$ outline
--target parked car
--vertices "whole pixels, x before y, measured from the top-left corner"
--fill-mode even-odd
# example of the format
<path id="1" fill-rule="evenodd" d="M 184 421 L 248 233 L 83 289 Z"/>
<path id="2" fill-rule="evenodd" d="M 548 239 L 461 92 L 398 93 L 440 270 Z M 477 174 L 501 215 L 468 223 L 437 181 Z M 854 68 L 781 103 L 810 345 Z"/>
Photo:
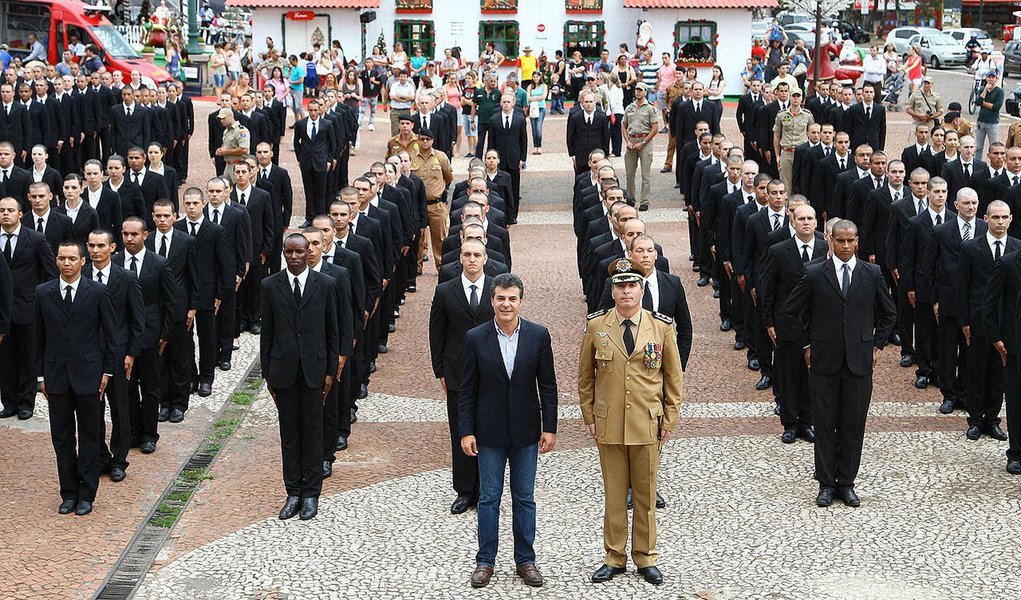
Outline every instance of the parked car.
<path id="1" fill-rule="evenodd" d="M 1004 58 L 1002 72 L 1003 78 L 1007 78 L 1010 72 L 1021 74 L 1021 42 L 1017 41 L 1011 41 L 1006 44 L 1003 51 Z"/>
<path id="2" fill-rule="evenodd" d="M 815 22 L 815 16 L 806 14 L 788 12 L 784 12 L 781 12 L 776 15 L 777 20 L 780 25 L 785 27 L 791 24 L 805 22 Z"/>
<path id="3" fill-rule="evenodd" d="M 909 40 L 916 35 L 927 34 L 938 34 L 942 33 L 938 29 L 923 27 L 899 27 L 891 30 L 887 36 L 886 42 L 894 45 L 896 52 L 902 55 L 906 55 L 909 47 Z"/>
<path id="4" fill-rule="evenodd" d="M 771 23 L 766 20 L 762 20 L 758 21 L 753 21 L 751 28 L 751 35 L 752 39 L 765 38 L 768 34 L 768 30 Z"/>
<path id="5" fill-rule="evenodd" d="M 809 31 L 794 29 L 788 29 L 784 28 L 788 36 L 788 40 L 785 46 L 788 49 L 793 48 L 798 40 L 802 40 L 806 48 L 810 51 L 814 50 L 816 43 L 816 33 Z"/>
<path id="6" fill-rule="evenodd" d="M 857 44 L 864 44 L 870 42 L 871 36 L 865 29 L 846 20 L 832 20 L 829 27 L 837 29 L 840 32 L 842 39 L 850 39 Z"/>
<path id="7" fill-rule="evenodd" d="M 1007 95 L 1004 105 L 1006 112 L 1011 115 L 1017 117 L 1019 116 L 1019 106 L 1021 106 L 1021 86 L 1014 89 L 1011 93 Z"/>
<path id="8" fill-rule="evenodd" d="M 967 53 L 963 46 L 951 37 L 940 32 L 912 36 L 908 42 L 909 46 L 920 46 L 923 61 L 931 67 L 937 69 L 947 66 L 965 65 L 967 58 Z"/>
<path id="9" fill-rule="evenodd" d="M 975 28 L 953 28 L 949 29 L 944 29 L 943 32 L 949 35 L 959 42 L 963 46 L 969 42 L 972 36 L 975 36 L 983 49 L 991 52 L 993 49 L 993 42 L 989 35 L 983 30 Z"/>

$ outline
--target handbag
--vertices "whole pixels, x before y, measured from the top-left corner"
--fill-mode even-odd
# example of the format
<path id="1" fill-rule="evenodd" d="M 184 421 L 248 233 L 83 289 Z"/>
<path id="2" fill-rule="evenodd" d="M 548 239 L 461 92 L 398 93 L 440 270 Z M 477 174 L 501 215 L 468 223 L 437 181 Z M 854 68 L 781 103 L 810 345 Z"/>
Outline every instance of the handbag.
<path id="1" fill-rule="evenodd" d="M 539 106 L 538 101 L 534 101 L 529 103 L 529 118 L 539 118 L 540 114 Z"/>

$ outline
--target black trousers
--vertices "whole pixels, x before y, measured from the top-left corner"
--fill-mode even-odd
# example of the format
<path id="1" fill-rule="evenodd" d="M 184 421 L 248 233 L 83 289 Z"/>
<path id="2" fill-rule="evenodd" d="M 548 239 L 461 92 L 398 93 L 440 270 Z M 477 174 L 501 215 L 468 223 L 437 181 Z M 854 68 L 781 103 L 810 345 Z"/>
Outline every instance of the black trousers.
<path id="1" fill-rule="evenodd" d="M 517 165 L 504 164 L 499 167 L 510 174 L 511 184 L 511 198 L 506 199 L 507 217 L 508 223 L 512 224 L 516 223 L 519 210 L 520 198 L 520 182 L 521 172 Z"/>
<path id="2" fill-rule="evenodd" d="M 907 298 L 907 290 L 902 286 L 896 287 L 897 311 L 897 328 L 901 337 L 901 356 L 910 355 L 915 355 L 914 342 L 914 318 L 915 309 Z"/>
<path id="3" fill-rule="evenodd" d="M 111 468 L 127 469 L 128 465 L 127 457 L 132 441 L 127 392 L 128 388 L 128 381 L 125 376 L 123 369 L 124 354 L 119 352 L 113 376 L 109 381 L 100 403 L 109 403 L 111 419 L 111 432 L 109 446 L 106 442 L 105 427 L 105 419 L 101 419 L 103 430 L 100 440 L 100 467 L 102 471 Z"/>
<path id="4" fill-rule="evenodd" d="M 936 331 L 937 325 L 933 311 L 933 304 L 917 302 L 914 311 L 915 343 L 916 376 L 924 375 L 930 378 L 938 377 L 939 372 L 937 363 L 938 357 L 938 351 Z"/>
<path id="5" fill-rule="evenodd" d="M 689 244 L 690 246 L 690 254 L 694 256 L 694 264 L 701 268 L 700 254 L 701 248 L 701 237 L 697 221 L 693 213 L 689 211 L 688 216 Z M 685 200 L 686 205 L 690 206 L 690 199 Z M 708 276 L 707 272 L 705 275 Z"/>
<path id="6" fill-rule="evenodd" d="M 967 364 L 967 344 L 956 317 L 941 315 L 938 325 L 938 361 L 940 389 L 945 400 L 950 400 L 959 405 L 965 405 L 967 400 L 968 379 Z"/>
<path id="7" fill-rule="evenodd" d="M 323 461 L 333 463 L 335 459 L 336 448 L 339 432 L 339 417 L 341 406 L 342 396 L 339 392 L 341 387 L 340 382 L 335 380 L 322 405 L 323 416 L 322 421 L 322 453 Z"/>
<path id="8" fill-rule="evenodd" d="M 723 265 L 722 261 L 717 258 L 715 262 L 715 271 L 720 285 L 719 312 L 721 321 L 731 319 L 733 327 L 732 308 L 732 294 L 733 284 Z"/>
<path id="9" fill-rule="evenodd" d="M 489 123 L 480 118 L 477 124 L 477 142 L 474 151 L 474 156 L 480 158 L 484 157 L 485 144 L 488 131 L 489 131 Z M 584 163 L 587 162 L 587 157 L 582 158 L 582 163 L 585 171 L 589 167 Z M 575 173 L 580 174 L 576 165 L 575 169 Z"/>
<path id="10" fill-rule="evenodd" d="M 226 161 L 221 157 L 217 156 L 213 158 L 217 176 L 222 176 L 226 169 Z"/>
<path id="11" fill-rule="evenodd" d="M 709 249 L 709 244 L 710 234 L 708 229 L 704 223 L 699 224 L 699 243 L 697 255 L 699 256 L 698 264 L 700 268 L 700 275 L 716 277 L 716 273 L 714 272 L 715 264 L 712 254 Z"/>
<path id="12" fill-rule="evenodd" d="M 97 152 L 102 156 L 101 161 L 104 165 L 107 160 L 114 152 L 110 141 L 109 128 L 101 128 L 98 132 L 97 141 Z"/>
<path id="13" fill-rule="evenodd" d="M 350 437 L 351 431 L 351 411 L 354 405 L 355 394 L 357 390 L 353 387 L 357 384 L 355 362 L 351 356 L 346 363 L 339 382 L 335 382 L 333 386 L 338 387 L 338 416 L 337 435 L 333 440 L 333 448 L 335 449 L 338 436 Z"/>
<path id="14" fill-rule="evenodd" d="M 86 133 L 85 139 L 80 144 L 80 155 L 83 165 L 86 160 L 96 159 L 100 159 L 99 142 L 96 136 L 94 138 L 94 133 Z"/>
<path id="15" fill-rule="evenodd" d="M 755 348 L 755 341 L 748 328 L 746 318 L 747 310 L 746 305 L 749 300 L 741 290 L 736 277 L 730 279 L 731 287 L 731 314 L 732 326 L 735 333 L 735 341 L 740 341 L 744 343 L 746 348 L 747 361 L 758 357 Z"/>
<path id="16" fill-rule="evenodd" d="M 231 362 L 233 349 L 233 339 L 238 336 L 239 326 L 237 320 L 238 295 L 236 291 L 232 291 L 222 297 L 219 311 L 215 317 L 216 335 L 216 363 Z M 201 361 L 201 332 L 200 334 L 200 363 Z"/>
<path id="17" fill-rule="evenodd" d="M 1008 354 L 1006 370 L 1006 416 L 1009 439 L 1009 445 L 1006 454 L 1008 460 L 1021 460 L 1021 358 L 1016 354 Z M 993 360 L 999 361 L 1000 356 L 996 355 Z"/>
<path id="18" fill-rule="evenodd" d="M 328 173 L 325 171 L 319 171 L 304 167 L 301 168 L 302 182 L 306 200 L 306 219 L 310 221 L 317 215 L 326 213 L 328 189 Z"/>
<path id="19" fill-rule="evenodd" d="M 237 293 L 237 305 L 240 312 L 239 319 L 240 323 L 254 324 L 260 322 L 262 306 L 261 297 L 261 281 L 268 275 L 267 268 L 271 260 L 267 257 L 266 263 L 261 263 L 261 257 L 254 257 L 253 261 L 248 273 L 242 281 Z"/>
<path id="20" fill-rule="evenodd" d="M 821 487 L 844 488 L 853 486 L 860 467 L 866 419 L 871 398 L 873 381 L 871 372 L 864 376 L 855 375 L 849 369 L 845 361 L 837 373 L 823 375 L 811 371 L 809 379 L 812 412 L 814 417 L 816 439 L 814 447 L 816 476 Z"/>
<path id="21" fill-rule="evenodd" d="M 33 336 L 34 329 L 33 325 L 21 325 L 12 323 L 9 332 L 0 343 L 0 399 L 4 409 L 27 410 L 34 410 L 37 387 L 34 362 L 35 344 Z"/>
<path id="22" fill-rule="evenodd" d="M 64 175 L 79 171 L 84 163 L 81 159 L 80 150 L 80 146 L 76 144 L 73 148 L 70 143 L 65 142 L 62 148 L 57 154 L 57 158 L 58 166 L 56 168 Z"/>
<path id="23" fill-rule="evenodd" d="M 778 340 L 774 358 L 774 372 L 780 384 L 780 421 L 785 430 L 796 427 L 807 427 L 813 425 L 813 420 L 809 389 L 809 373 L 804 359 L 803 344 L 796 342 Z"/>
<path id="24" fill-rule="evenodd" d="M 300 366 L 294 383 L 291 387 L 276 389 L 276 403 L 279 417 L 284 485 L 288 496 L 298 496 L 304 498 L 318 498 L 321 492 L 323 451 L 323 404 L 322 387 L 312 388 L 306 386 Z"/>
<path id="25" fill-rule="evenodd" d="M 51 437 L 56 456 L 61 499 L 94 502 L 98 490 L 100 467 L 100 449 L 103 437 L 103 411 L 97 387 L 95 394 L 77 395 L 70 389 L 64 394 L 48 393 Z"/>
<path id="26" fill-rule="evenodd" d="M 755 343 L 756 355 L 759 362 L 761 374 L 770 377 L 773 381 L 774 398 L 778 396 L 778 391 L 776 379 L 773 375 L 773 349 L 772 342 L 767 333 L 762 321 L 761 302 L 753 302 L 750 292 L 745 295 L 746 319 L 745 324 Z"/>
<path id="27" fill-rule="evenodd" d="M 128 388 L 127 401 L 132 443 L 155 442 L 159 440 L 157 417 L 160 405 L 162 385 L 161 360 L 157 348 L 143 349 L 135 359 Z M 170 348 L 169 343 L 165 351 Z"/>
<path id="28" fill-rule="evenodd" d="M 175 323 L 170 339 L 160 359 L 160 406 L 166 408 L 187 411 L 191 391 L 192 373 L 194 361 L 194 345 L 191 332 L 185 327 L 185 321 Z M 143 387 L 143 396 L 145 391 Z"/>
<path id="29" fill-rule="evenodd" d="M 205 310 L 200 309 L 196 311 L 194 323 L 198 338 L 199 358 L 197 373 L 200 382 L 212 384 L 214 376 L 214 371 L 217 355 L 217 347 L 218 339 L 216 325 L 216 319 L 213 309 Z M 193 349 L 190 356 L 194 356 Z M 224 308 L 221 302 L 221 310 Z"/>
<path id="30" fill-rule="evenodd" d="M 460 441 L 458 407 L 458 391 L 447 390 L 447 402 L 448 424 L 450 434 L 452 457 L 453 488 L 458 495 L 463 495 L 478 499 L 479 486 L 478 465 L 477 458 L 467 456 L 461 448 Z"/>
<path id="31" fill-rule="evenodd" d="M 988 429 L 1000 424 L 1000 411 L 1003 404 L 1005 371 L 999 355 L 992 345 L 989 337 L 972 334 L 970 344 L 967 348 L 967 368 L 968 372 L 967 389 L 967 408 L 969 413 L 968 420 L 969 425 L 976 425 L 983 429 Z"/>

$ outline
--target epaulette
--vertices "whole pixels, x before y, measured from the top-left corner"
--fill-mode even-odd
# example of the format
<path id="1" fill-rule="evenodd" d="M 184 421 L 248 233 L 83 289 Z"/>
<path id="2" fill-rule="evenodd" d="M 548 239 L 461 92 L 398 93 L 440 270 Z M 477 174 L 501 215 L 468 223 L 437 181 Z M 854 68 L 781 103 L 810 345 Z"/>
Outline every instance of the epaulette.
<path id="1" fill-rule="evenodd" d="M 607 313 L 607 309 L 602 309 L 604 310 L 599 310 L 591 313 L 587 315 L 586 319 L 589 320 L 596 318 L 603 315 Z"/>
<path id="2" fill-rule="evenodd" d="M 670 324 L 674 322 L 673 318 L 664 314 L 657 312 L 651 312 L 652 316 L 657 319 L 665 323 Z"/>

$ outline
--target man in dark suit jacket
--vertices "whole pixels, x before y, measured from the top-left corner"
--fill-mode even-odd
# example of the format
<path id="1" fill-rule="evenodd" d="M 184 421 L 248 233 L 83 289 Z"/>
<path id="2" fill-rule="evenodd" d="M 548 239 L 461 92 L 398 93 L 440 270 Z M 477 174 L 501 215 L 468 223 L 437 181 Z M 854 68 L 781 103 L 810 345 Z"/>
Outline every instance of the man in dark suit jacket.
<path id="1" fill-rule="evenodd" d="M 32 129 L 31 120 L 27 109 L 19 102 L 15 101 L 15 91 L 13 85 L 4 82 L 0 87 L 0 135 L 0 140 L 11 143 L 17 164 L 24 165 L 32 139 Z"/>
<path id="2" fill-rule="evenodd" d="M 854 205 L 854 193 L 853 188 L 856 183 L 863 178 L 870 176 L 872 148 L 866 145 L 854 147 L 854 166 L 842 172 L 837 172 L 832 187 L 829 192 L 832 196 L 826 196 L 827 216 L 831 218 L 835 216 L 854 220 L 850 215 L 854 213 L 861 214 Z M 882 170 L 885 174 L 885 157 L 882 166 Z M 873 181 L 873 190 L 875 186 Z"/>
<path id="3" fill-rule="evenodd" d="M 905 184 L 905 174 L 904 163 L 899 160 L 893 160 L 888 163 L 884 186 L 869 193 L 861 207 L 861 225 L 862 233 L 860 246 L 863 258 L 881 266 L 886 277 L 889 272 L 888 266 L 886 241 L 892 221 L 891 209 L 893 204 L 912 194 Z M 896 286 L 890 275 L 888 279 L 892 287 Z"/>
<path id="4" fill-rule="evenodd" d="M 162 175 L 154 172 L 146 167 L 146 153 L 142 147 L 131 147 L 126 156 L 129 168 L 124 177 L 139 188 L 142 198 L 146 214 L 151 215 L 153 206 L 156 200 L 163 198 L 168 198 L 177 205 L 176 195 L 172 196 L 166 178 Z M 150 228 L 154 226 L 149 223 Z"/>
<path id="5" fill-rule="evenodd" d="M 462 276 L 437 286 L 431 307 L 429 331 L 432 368 L 447 398 L 448 421 L 452 454 L 453 484 L 457 497 L 451 506 L 452 514 L 464 513 L 470 505 L 477 503 L 479 486 L 477 460 L 464 454 L 461 448 L 461 434 L 459 430 L 459 394 L 463 361 L 464 336 L 467 331 L 494 318 L 493 307 L 485 299 L 492 296 L 492 279 L 483 273 L 486 257 L 484 244 L 470 239 L 461 246 Z"/>
<path id="6" fill-rule="evenodd" d="M 327 193 L 327 185 L 331 170 L 336 166 L 338 149 L 332 127 L 326 122 L 321 120 L 321 105 L 316 99 L 309 103 L 309 116 L 295 123 L 293 144 L 298 162 L 300 165 L 306 201 L 306 221 L 302 226 L 308 226 L 316 215 L 325 214 L 328 202 Z"/>
<path id="7" fill-rule="evenodd" d="M 291 179 L 287 170 L 278 166 L 273 162 L 276 158 L 269 143 L 263 143 L 256 147 L 256 158 L 258 163 L 256 185 L 269 192 L 274 219 L 274 233 L 272 237 L 272 249 L 269 254 L 267 262 L 267 271 L 269 275 L 281 269 L 282 245 L 283 233 L 289 225 L 293 206 L 293 192 Z"/>
<path id="8" fill-rule="evenodd" d="M 808 371 L 804 359 L 804 347 L 809 339 L 800 320 L 783 312 L 791 293 L 804 274 L 806 266 L 811 262 L 825 260 L 827 253 L 826 243 L 816 229 L 815 209 L 808 205 L 795 207 L 794 216 L 795 237 L 769 247 L 762 269 L 762 276 L 757 289 L 762 306 L 763 323 L 769 338 L 776 347 L 774 355 L 774 369 L 780 388 L 780 419 L 783 430 L 782 443 L 794 443 L 798 436 L 810 442 L 815 440 L 809 385 Z"/>
<path id="9" fill-rule="evenodd" d="M 81 517 L 91 512 L 98 488 L 100 468 L 100 451 L 103 435 L 103 416 L 101 398 L 110 380 L 121 368 L 116 363 L 117 326 L 108 289 L 81 275 L 86 258 L 78 242 L 62 242 L 58 248 L 57 261 L 60 271 L 60 279 L 41 284 L 37 287 L 34 315 L 35 345 L 35 368 L 39 389 L 48 400 L 51 436 L 56 455 L 61 498 L 60 515 L 74 512 Z"/>
<path id="10" fill-rule="evenodd" d="M 109 176 L 103 185 L 116 194 L 120 202 L 123 217 L 138 216 L 147 220 L 147 226 L 152 227 L 148 223 L 152 216 L 151 212 L 146 215 L 146 208 L 140 187 L 127 179 L 126 175 L 128 170 L 126 159 L 115 154 L 109 157 L 106 162 L 107 166 L 106 170 Z M 176 204 L 172 204 L 176 213 Z"/>
<path id="11" fill-rule="evenodd" d="M 237 319 L 237 290 L 250 268 L 252 260 L 252 227 L 250 218 L 243 208 L 228 203 L 229 189 L 225 177 L 211 179 L 207 184 L 206 193 L 209 201 L 203 211 L 204 219 L 223 228 L 226 246 L 233 258 L 233 271 L 229 274 L 230 286 L 224 288 L 216 321 L 217 338 L 216 353 L 216 363 L 222 371 L 230 370 L 234 341 L 239 335 Z"/>
<path id="12" fill-rule="evenodd" d="M 590 169 L 587 163 L 590 152 L 596 149 L 601 149 L 605 153 L 609 153 L 610 141 L 609 120 L 605 113 L 596 109 L 595 95 L 587 89 L 579 93 L 580 98 L 581 110 L 572 111 L 568 116 L 566 141 L 569 155 L 573 159 L 575 175 L 580 175 Z"/>
<path id="13" fill-rule="evenodd" d="M 844 193 L 845 217 L 859 224 L 864 224 L 865 205 L 868 204 L 871 195 L 874 191 L 883 189 L 888 187 L 887 174 L 887 158 L 885 153 L 881 151 L 874 151 L 871 155 L 869 161 L 869 170 L 866 175 L 850 183 L 850 187 L 843 187 Z"/>
<path id="14" fill-rule="evenodd" d="M 244 127 L 248 129 L 250 134 L 250 148 L 255 150 L 260 142 L 271 142 L 273 138 L 272 124 L 269 120 L 266 115 L 254 109 L 254 100 L 251 92 L 240 97 L 241 110 L 238 119 Z"/>
<path id="15" fill-rule="evenodd" d="M 813 202 L 815 207 L 820 210 L 820 217 L 827 219 L 841 216 L 842 207 L 836 203 L 834 190 L 838 176 L 848 171 L 854 171 L 856 167 L 854 155 L 850 150 L 849 136 L 844 132 L 839 132 L 834 135 L 833 150 L 814 167 L 811 190 L 808 196 Z"/>
<path id="16" fill-rule="evenodd" d="M 879 102 L 875 101 L 875 90 L 868 91 L 870 86 L 863 86 L 862 91 L 862 102 L 855 105 L 847 111 L 843 123 L 843 130 L 850 134 L 852 147 L 856 148 L 863 144 L 867 144 L 875 151 L 880 151 L 884 149 L 886 138 L 886 114 L 884 106 Z"/>
<path id="17" fill-rule="evenodd" d="M 273 137 L 270 141 L 272 153 L 272 161 L 274 165 L 279 164 L 280 141 L 286 130 L 287 114 L 287 110 L 283 103 L 275 99 L 275 89 L 271 85 L 267 85 L 263 92 L 263 104 L 260 110 L 268 117 L 273 126 Z"/>
<path id="18" fill-rule="evenodd" d="M 691 100 L 680 105 L 679 125 L 680 131 L 679 144 L 695 140 L 695 124 L 702 121 L 708 123 L 710 132 L 714 135 L 720 133 L 720 122 L 722 114 L 722 105 L 715 102 L 709 101 L 704 98 L 705 92 L 704 85 L 697 81 L 691 86 Z"/>
<path id="19" fill-rule="evenodd" d="M 103 185 L 103 170 L 102 165 L 98 160 L 90 159 L 84 163 L 85 186 L 82 190 L 82 198 L 96 211 L 99 222 L 99 227 L 112 232 L 119 248 L 121 243 L 120 231 L 124 218 L 119 196 L 112 190 Z M 145 218 L 141 217 L 145 223 Z"/>
<path id="20" fill-rule="evenodd" d="M 300 513 L 302 521 L 316 516 L 322 486 L 323 402 L 333 384 L 340 362 L 340 346 L 334 278 L 309 269 L 307 262 L 308 241 L 300 234 L 291 234 L 284 241 L 284 251 L 287 268 L 263 280 L 263 330 L 260 340 L 261 368 L 278 409 L 281 432 L 281 447 L 287 500 L 279 515 L 280 519 L 288 519 Z"/>
<path id="21" fill-rule="evenodd" d="M 45 147 L 50 135 L 49 113 L 42 104 L 35 99 L 33 90 L 31 85 L 27 83 L 21 83 L 18 87 L 19 102 L 24 106 L 28 113 L 31 126 L 26 149 L 30 154 L 32 146 L 41 145 Z M 31 159 L 23 161 L 27 169 L 31 163 Z"/>
<path id="22" fill-rule="evenodd" d="M 152 139 L 150 130 L 151 126 L 149 113 L 147 109 L 136 102 L 135 92 L 127 85 L 121 92 L 122 103 L 114 106 L 110 111 L 110 133 L 112 150 L 122 156 L 127 156 L 128 150 L 135 146 L 142 148 Z"/>
<path id="23" fill-rule="evenodd" d="M 838 491 L 845 504 L 854 507 L 861 505 L 853 486 L 860 464 L 867 413 L 872 393 L 873 373 L 879 352 L 885 345 L 895 323 L 896 310 L 879 268 L 856 258 L 858 239 L 857 227 L 852 221 L 842 220 L 834 226 L 830 246 L 834 257 L 809 266 L 788 297 L 783 313 L 789 319 L 800 319 L 806 324 L 810 346 L 804 352 L 810 372 L 809 380 L 812 414 L 816 426 L 815 470 L 820 490 L 815 502 L 820 506 L 830 506 Z"/>
<path id="24" fill-rule="evenodd" d="M 222 146 L 223 135 L 225 128 L 219 118 L 219 110 L 223 108 L 231 108 L 231 94 L 221 94 L 217 102 L 217 107 L 212 113 L 208 115 L 207 123 L 208 129 L 208 149 L 209 157 L 214 161 L 215 169 L 217 175 L 223 175 L 226 167 L 225 158 L 216 154 L 216 150 Z M 235 113 L 236 119 L 240 113 Z"/>
<path id="25" fill-rule="evenodd" d="M 754 78 L 751 83 L 749 92 L 740 97 L 736 111 L 736 117 L 739 130 L 744 138 L 744 151 L 746 159 L 754 159 L 756 150 L 751 143 L 756 140 L 754 134 L 757 130 L 754 118 L 755 109 L 762 104 L 762 82 Z"/>
<path id="26" fill-rule="evenodd" d="M 493 114 L 490 123 L 490 149 L 498 152 L 500 157 L 499 168 L 511 175 L 511 198 L 505 198 L 508 204 L 508 225 L 515 225 L 520 201 L 520 175 L 522 165 L 527 160 L 528 146 L 526 120 L 524 116 L 514 110 L 513 96 L 505 93 L 501 99 L 501 111 Z"/>
<path id="27" fill-rule="evenodd" d="M 17 166 L 14 146 L 11 142 L 0 139 L 0 197 L 12 197 L 17 200 L 22 211 L 30 211 L 30 204 L 28 200 L 28 186 L 32 181 L 32 177 L 29 171 Z"/>
<path id="28" fill-rule="evenodd" d="M 550 332 L 541 325 L 520 318 L 524 284 L 515 274 L 504 274 L 493 279 L 491 303 L 497 316 L 495 320 L 483 323 L 465 333 L 460 391 L 458 397 L 458 426 L 461 450 L 468 456 L 478 458 L 480 483 L 479 512 L 479 548 L 472 585 L 481 588 L 491 577 L 496 558 L 500 504 L 507 461 L 516 475 L 511 491 L 514 502 L 514 554 L 518 572 L 530 586 L 540 586 L 544 580 L 535 565 L 533 542 L 535 533 L 534 486 L 538 453 L 547 453 L 555 447 L 557 427 L 557 388 Z"/>
<path id="29" fill-rule="evenodd" d="M 13 281 L 10 268 L 5 256 L 0 261 L 0 344 L 2 344 L 3 340 L 11 330 L 11 322 L 13 303 Z"/>
<path id="30" fill-rule="evenodd" d="M 997 354 L 992 360 L 1004 365 L 1006 373 L 1006 411 L 1009 440 L 1006 469 L 1008 473 L 1015 475 L 1021 474 L 1021 436 L 1017 435 L 1021 428 L 1021 366 L 1018 342 L 1021 338 L 1021 319 L 1019 309 L 1021 297 L 1021 252 L 1017 250 L 1003 255 L 1000 259 L 995 261 L 988 285 L 982 295 L 982 313 L 988 335 Z M 999 402 L 995 405 L 998 420 Z M 986 413 L 991 421 L 994 414 Z"/>
<path id="31" fill-rule="evenodd" d="M 948 198 L 955 199 L 959 190 L 964 187 L 978 188 L 977 179 L 988 179 L 988 165 L 976 156 L 975 139 L 971 136 L 961 136 L 958 157 L 942 166 L 941 177 L 947 181 L 948 189 Z"/>
<path id="32" fill-rule="evenodd" d="M 51 248 L 56 248 L 61 242 L 74 239 L 74 224 L 68 216 L 53 209 L 53 195 L 47 183 L 30 183 L 28 195 L 32 210 L 28 212 L 21 219 L 22 225 L 44 234 L 48 243 Z"/>
<path id="33" fill-rule="evenodd" d="M 255 174 L 248 162 L 240 161 L 234 164 L 234 175 L 236 184 L 230 195 L 231 204 L 247 212 L 250 220 L 251 251 L 250 266 L 238 289 L 237 295 L 238 323 L 241 331 L 250 331 L 257 335 L 261 329 L 259 322 L 261 315 L 261 281 L 267 274 L 266 270 L 275 240 L 279 236 L 276 232 L 276 221 L 269 192 L 255 185 Z"/>
<path id="34" fill-rule="evenodd" d="M 932 171 L 932 152 L 929 140 L 930 126 L 925 123 L 920 123 L 915 125 L 914 130 L 916 142 L 904 148 L 901 153 L 901 159 L 905 166 L 906 173 L 911 173 L 915 168 L 922 167 L 928 171 Z"/>

